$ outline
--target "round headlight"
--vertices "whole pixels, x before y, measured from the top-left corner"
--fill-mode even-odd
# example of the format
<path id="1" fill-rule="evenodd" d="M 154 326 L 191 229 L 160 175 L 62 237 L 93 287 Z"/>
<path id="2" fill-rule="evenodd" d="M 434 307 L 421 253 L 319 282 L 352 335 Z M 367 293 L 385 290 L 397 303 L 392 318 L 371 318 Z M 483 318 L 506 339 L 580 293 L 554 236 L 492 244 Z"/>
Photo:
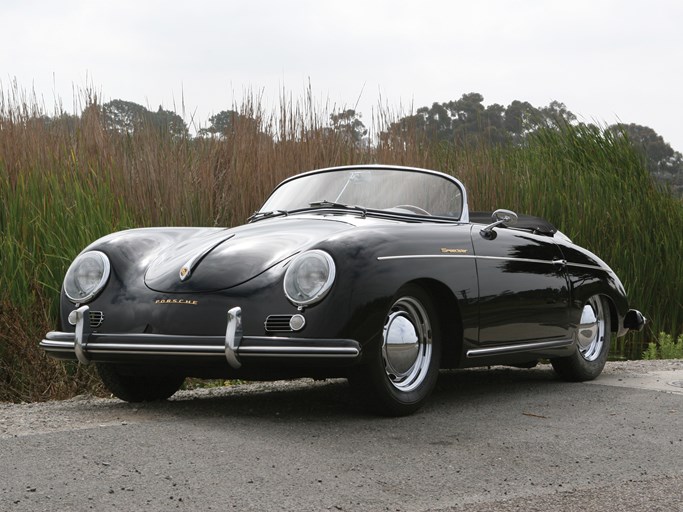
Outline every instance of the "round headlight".
<path id="1" fill-rule="evenodd" d="M 284 291 L 289 300 L 299 306 L 312 304 L 323 299 L 331 287 L 335 277 L 335 268 L 334 261 L 328 253 L 320 250 L 311 250 L 297 256 L 288 267 L 284 279 Z"/>
<path id="2" fill-rule="evenodd" d="M 104 253 L 97 251 L 89 251 L 78 256 L 69 267 L 64 282 L 64 289 L 65 293 L 70 300 L 75 303 L 86 303 L 90 301 L 102 290 L 108 279 L 110 272 L 110 261 Z"/>

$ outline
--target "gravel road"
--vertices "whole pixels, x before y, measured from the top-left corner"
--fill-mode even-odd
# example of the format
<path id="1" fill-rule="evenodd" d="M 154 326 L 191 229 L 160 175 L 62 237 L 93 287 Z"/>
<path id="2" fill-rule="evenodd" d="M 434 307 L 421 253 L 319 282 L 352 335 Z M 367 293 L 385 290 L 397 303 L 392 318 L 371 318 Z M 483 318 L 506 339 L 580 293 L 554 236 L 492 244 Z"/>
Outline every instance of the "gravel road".
<path id="1" fill-rule="evenodd" d="M 531 370 L 503 368 L 442 372 L 436 392 L 427 407 L 412 417 L 393 419 L 376 417 L 354 407 L 344 381 L 301 381 L 254 384 L 180 392 L 170 401 L 152 404 L 129 404 L 116 400 L 80 396 L 68 401 L 30 404 L 0 404 L 0 511 L 81 510 L 323 510 L 457 511 L 640 510 L 683 511 L 683 360 L 670 361 L 611 363 L 595 383 L 572 384 L 558 381 L 547 365 Z"/>

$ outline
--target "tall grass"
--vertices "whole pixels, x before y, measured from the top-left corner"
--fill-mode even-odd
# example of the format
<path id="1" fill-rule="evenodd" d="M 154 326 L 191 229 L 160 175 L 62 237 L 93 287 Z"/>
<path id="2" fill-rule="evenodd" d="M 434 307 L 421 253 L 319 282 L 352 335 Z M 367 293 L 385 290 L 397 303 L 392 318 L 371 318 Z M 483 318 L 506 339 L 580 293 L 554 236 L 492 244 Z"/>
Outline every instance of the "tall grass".
<path id="1" fill-rule="evenodd" d="M 326 129 L 330 111 L 326 105 L 316 105 L 310 91 L 299 101 L 283 94 L 278 111 L 265 113 L 257 97 L 249 98 L 234 108 L 257 123 L 238 123 L 226 138 L 176 138 L 153 127 L 144 127 L 129 135 L 106 130 L 95 97 L 86 95 L 80 118 L 45 119 L 45 112 L 35 99 L 16 90 L 0 92 L 0 385 L 0 400 L 34 400 L 69 396 L 95 387 L 90 370 L 48 359 L 36 346 L 46 331 L 57 327 L 57 302 L 61 281 L 70 261 L 83 247 L 104 234 L 129 227 L 167 225 L 238 225 L 259 206 L 273 187 L 285 177 L 304 170 L 342 164 L 379 162 L 435 168 L 454 174 L 468 186 L 471 208 L 481 210 L 505 207 L 546 217 L 577 242 L 593 250 L 609 263 L 622 278 L 633 303 L 651 319 L 653 332 L 666 331 L 676 334 L 683 331 L 682 203 L 654 186 L 641 159 L 621 137 L 589 127 L 573 127 L 537 134 L 521 147 L 457 147 L 431 144 L 410 132 L 400 140 L 390 138 L 371 148 L 362 148 Z M 615 356 L 638 356 L 643 350 L 642 339 L 632 336 L 613 348 Z M 386 109 L 376 116 L 374 130 L 379 131 L 399 117 Z"/>

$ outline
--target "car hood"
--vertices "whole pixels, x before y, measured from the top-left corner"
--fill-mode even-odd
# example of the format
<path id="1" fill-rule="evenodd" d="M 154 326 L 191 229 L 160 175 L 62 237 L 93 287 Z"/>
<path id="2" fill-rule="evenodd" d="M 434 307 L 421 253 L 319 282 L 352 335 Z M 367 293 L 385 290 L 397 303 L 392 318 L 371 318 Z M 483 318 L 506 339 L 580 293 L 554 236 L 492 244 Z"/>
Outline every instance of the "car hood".
<path id="1" fill-rule="evenodd" d="M 150 289 L 164 293 L 207 292 L 222 290 L 242 284 L 309 246 L 336 233 L 353 228 L 353 224 L 333 219 L 292 219 L 269 220 L 225 230 L 199 230 L 193 234 L 164 248 L 146 270 L 145 283 Z"/>

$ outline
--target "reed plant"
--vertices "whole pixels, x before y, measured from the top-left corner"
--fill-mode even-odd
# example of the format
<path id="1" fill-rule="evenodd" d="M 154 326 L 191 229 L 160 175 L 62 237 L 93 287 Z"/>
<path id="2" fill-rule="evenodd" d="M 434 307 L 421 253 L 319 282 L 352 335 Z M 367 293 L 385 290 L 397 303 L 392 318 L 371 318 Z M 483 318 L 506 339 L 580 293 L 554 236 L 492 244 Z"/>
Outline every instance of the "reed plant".
<path id="1" fill-rule="evenodd" d="M 58 109 L 49 116 L 34 96 L 22 94 L 15 88 L 0 95 L 0 400 L 36 400 L 68 397 L 76 393 L 99 391 L 90 369 L 49 359 L 36 346 L 45 332 L 58 327 L 57 307 L 62 278 L 70 262 L 85 246 L 102 235 L 124 228 L 167 225 L 233 226 L 241 223 L 258 207 L 276 184 L 294 173 L 327 166 L 360 163 L 389 163 L 432 168 L 453 174 L 467 185 L 471 209 L 485 210 L 503 207 L 548 218 L 571 238 L 602 256 L 623 279 L 632 303 L 651 319 L 652 332 L 666 331 L 675 334 L 683 331 L 682 203 L 654 185 L 641 158 L 622 136 L 588 126 L 568 126 L 535 134 L 520 146 L 432 144 L 417 133 L 404 133 L 400 140 L 382 137 L 376 144 L 361 146 L 329 129 L 330 105 L 315 102 L 310 90 L 299 100 L 283 93 L 278 110 L 267 113 L 256 95 L 233 107 L 249 122 L 239 122 L 223 137 L 175 137 L 151 125 L 127 134 L 106 129 L 96 97 L 86 92 L 78 118 L 64 115 Z M 614 357 L 637 357 L 643 352 L 643 337 L 630 336 L 613 347 Z M 372 120 L 374 133 L 379 133 L 399 117 L 388 109 L 381 109 Z"/>

